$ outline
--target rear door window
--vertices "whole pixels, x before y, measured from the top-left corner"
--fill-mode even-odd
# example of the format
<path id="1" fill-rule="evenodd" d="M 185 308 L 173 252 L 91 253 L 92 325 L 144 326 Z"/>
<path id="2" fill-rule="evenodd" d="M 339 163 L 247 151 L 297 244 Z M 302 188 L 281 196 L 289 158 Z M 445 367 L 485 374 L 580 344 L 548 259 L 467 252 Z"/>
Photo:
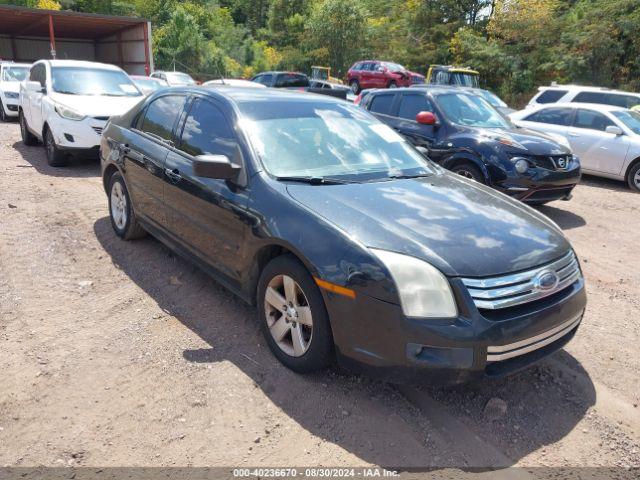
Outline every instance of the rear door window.
<path id="1" fill-rule="evenodd" d="M 555 103 L 563 97 L 568 91 L 567 90 L 549 89 L 542 92 L 536 99 L 536 103 L 542 104 Z"/>
<path id="2" fill-rule="evenodd" d="M 423 111 L 433 112 L 433 108 L 430 102 L 424 94 L 405 94 L 401 96 L 399 109 L 398 113 L 398 117 L 410 120 L 415 121 L 417 113 Z"/>
<path id="3" fill-rule="evenodd" d="M 210 101 L 199 98 L 193 102 L 182 129 L 181 140 L 179 148 L 191 156 L 225 154 L 232 159 L 237 143 L 231 127 L 222 111 Z"/>
<path id="4" fill-rule="evenodd" d="M 370 111 L 374 113 L 389 115 L 391 114 L 391 107 L 392 107 L 395 94 L 383 94 L 374 96 L 371 100 Z"/>
<path id="5" fill-rule="evenodd" d="M 592 110 L 582 109 L 577 109 L 574 121 L 574 127 L 601 131 L 605 131 L 607 126 L 613 126 L 616 124 L 603 114 Z"/>
<path id="6" fill-rule="evenodd" d="M 174 126 L 183 109 L 185 101 L 185 97 L 181 95 L 167 95 L 158 98 L 151 102 L 147 108 L 143 118 L 141 120 L 139 129 L 146 133 L 157 136 L 165 140 L 172 140 L 172 134 Z"/>
<path id="7" fill-rule="evenodd" d="M 525 121 L 557 125 L 566 126 L 570 125 L 573 111 L 571 108 L 546 108 L 532 114 L 524 118 Z"/>
<path id="8" fill-rule="evenodd" d="M 636 105 L 640 104 L 640 98 L 636 96 L 630 95 L 612 93 L 602 92 L 587 92 L 579 92 L 571 102 L 594 103 L 618 106 L 625 108 L 630 108 Z"/>

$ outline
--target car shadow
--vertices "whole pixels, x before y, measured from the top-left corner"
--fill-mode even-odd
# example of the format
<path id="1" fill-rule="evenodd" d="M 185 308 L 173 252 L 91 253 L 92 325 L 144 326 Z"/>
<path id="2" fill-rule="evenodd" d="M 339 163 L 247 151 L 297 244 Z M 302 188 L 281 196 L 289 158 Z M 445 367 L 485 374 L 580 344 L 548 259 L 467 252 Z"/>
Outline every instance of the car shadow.
<path id="1" fill-rule="evenodd" d="M 561 209 L 549 205 L 535 206 L 535 208 L 558 224 L 562 230 L 567 230 L 581 227 L 586 225 L 585 218 L 570 211 Z"/>
<path id="2" fill-rule="evenodd" d="M 203 364 L 231 362 L 259 388 L 267 398 L 295 422 L 316 437 L 339 446 L 367 463 L 397 468 L 430 469 L 441 467 L 501 467 L 511 465 L 533 451 L 556 442 L 572 431 L 595 401 L 595 390 L 588 374 L 576 359 L 564 351 L 554 355 L 554 361 L 566 364 L 566 369 L 559 369 L 547 361 L 507 378 L 470 385 L 445 388 L 433 387 L 410 388 L 419 396 L 430 399 L 428 407 L 418 405 L 404 393 L 404 389 L 333 369 L 310 375 L 297 375 L 279 364 L 266 345 L 256 320 L 256 310 L 242 302 L 190 263 L 176 256 L 161 243 L 150 237 L 133 242 L 126 242 L 115 236 L 107 216 L 94 223 L 95 236 L 114 265 L 170 315 L 174 317 L 206 343 L 204 348 L 185 348 L 182 354 L 185 361 Z M 487 402 L 496 397 L 505 402 L 506 410 L 496 418 L 485 411 Z"/>
<path id="3" fill-rule="evenodd" d="M 100 163 L 98 158 L 75 157 L 70 154 L 67 165 L 62 167 L 52 167 L 48 165 L 43 145 L 40 143 L 34 146 L 27 146 L 21 141 L 16 141 L 12 146 L 15 151 L 19 154 L 24 161 L 32 165 L 40 174 L 57 177 L 68 177 L 87 178 L 100 176 Z"/>
<path id="4" fill-rule="evenodd" d="M 616 180 L 587 174 L 583 174 L 581 181 L 581 184 L 604 189 L 621 192 L 632 192 L 626 182 L 622 180 Z"/>

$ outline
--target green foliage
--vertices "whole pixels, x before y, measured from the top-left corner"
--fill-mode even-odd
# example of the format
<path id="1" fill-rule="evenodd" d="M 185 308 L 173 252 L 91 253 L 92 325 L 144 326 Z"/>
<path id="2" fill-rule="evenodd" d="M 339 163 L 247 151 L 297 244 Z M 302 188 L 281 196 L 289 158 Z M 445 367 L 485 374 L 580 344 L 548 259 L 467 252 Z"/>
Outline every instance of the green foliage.
<path id="1" fill-rule="evenodd" d="M 62 9 L 120 15 L 137 15 L 151 20 L 153 27 L 154 55 L 157 68 L 176 68 L 188 71 L 201 79 L 223 74 L 229 76 L 249 76 L 266 69 L 300 70 L 308 73 L 312 65 L 330 65 L 333 75 L 343 76 L 352 62 L 361 58 L 376 58 L 396 61 L 415 71 L 425 73 L 431 63 L 450 63 L 472 67 L 481 72 L 482 83 L 516 105 L 539 86 L 553 81 L 591 84 L 640 90 L 640 0 L 55 0 Z M 0 0 L 0 4 L 31 6 L 55 4 L 38 0 Z"/>

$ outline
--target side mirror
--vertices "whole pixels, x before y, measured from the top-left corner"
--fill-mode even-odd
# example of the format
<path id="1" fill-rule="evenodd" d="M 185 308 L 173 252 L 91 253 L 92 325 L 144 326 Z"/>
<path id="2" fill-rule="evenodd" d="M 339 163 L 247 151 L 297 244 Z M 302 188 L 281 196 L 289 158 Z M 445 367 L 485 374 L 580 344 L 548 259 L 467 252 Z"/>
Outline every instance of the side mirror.
<path id="1" fill-rule="evenodd" d="M 416 116 L 416 122 L 420 124 L 427 125 L 434 125 L 438 122 L 435 116 L 432 112 L 420 111 Z"/>
<path id="2" fill-rule="evenodd" d="M 193 170 L 195 175 L 197 176 L 216 179 L 232 179 L 240 172 L 241 168 L 240 166 L 233 163 L 231 161 L 226 155 L 200 155 L 193 160 Z"/>
<path id="3" fill-rule="evenodd" d="M 607 126 L 605 130 L 606 133 L 613 134 L 617 136 L 623 135 L 623 130 L 620 128 L 621 127 L 609 125 L 611 126 Z"/>
<path id="4" fill-rule="evenodd" d="M 46 91 L 45 87 L 42 86 L 40 82 L 36 81 L 27 81 L 26 86 L 28 91 L 32 92 L 41 93 L 45 93 Z"/>

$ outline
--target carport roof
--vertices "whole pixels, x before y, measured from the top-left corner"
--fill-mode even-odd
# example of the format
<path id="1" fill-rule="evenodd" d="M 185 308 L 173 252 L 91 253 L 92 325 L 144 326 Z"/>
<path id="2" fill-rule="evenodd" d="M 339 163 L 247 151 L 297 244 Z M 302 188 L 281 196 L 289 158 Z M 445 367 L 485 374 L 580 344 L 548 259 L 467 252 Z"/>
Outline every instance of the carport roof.
<path id="1" fill-rule="evenodd" d="M 56 38 L 70 38 L 97 39 L 113 35 L 118 32 L 147 22 L 146 19 L 135 17 L 112 16 L 108 15 L 38 9 L 34 9 L 14 6 L 0 5 L 0 33 L 12 36 L 49 37 L 49 16 L 52 17 Z"/>

